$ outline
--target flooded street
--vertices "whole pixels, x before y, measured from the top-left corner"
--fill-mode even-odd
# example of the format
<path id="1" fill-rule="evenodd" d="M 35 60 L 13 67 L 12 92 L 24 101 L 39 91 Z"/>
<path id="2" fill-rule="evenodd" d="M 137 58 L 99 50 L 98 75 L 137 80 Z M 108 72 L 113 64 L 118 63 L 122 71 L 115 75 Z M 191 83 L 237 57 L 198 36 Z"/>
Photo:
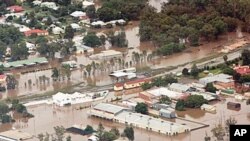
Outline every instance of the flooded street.
<path id="1" fill-rule="evenodd" d="M 83 127 L 90 125 L 96 128 L 100 121 L 106 129 L 111 129 L 109 128 L 115 127 L 119 128 L 121 133 L 125 126 L 122 124 L 115 123 L 97 118 L 92 118 L 88 117 L 87 113 L 88 109 L 79 110 L 79 106 L 63 107 L 57 107 L 50 105 L 41 105 L 39 106 L 28 107 L 28 111 L 29 111 L 36 116 L 30 119 L 20 119 L 16 121 L 13 125 L 14 128 L 36 135 L 40 133 L 53 132 L 53 127 L 62 125 L 66 128 L 75 125 L 80 125 Z M 217 124 L 232 116 L 236 119 L 238 124 L 250 124 L 250 115 L 249 106 L 246 105 L 245 102 L 241 102 L 242 109 L 239 111 L 228 110 L 226 104 L 228 101 L 235 102 L 235 99 L 229 98 L 224 102 L 218 102 L 214 103 L 217 109 L 217 113 L 215 114 L 207 113 L 198 109 L 187 110 L 183 112 L 178 112 L 177 115 L 186 119 L 204 123 L 210 125 L 209 127 L 196 130 L 190 133 L 186 134 L 179 134 L 181 135 L 171 137 L 152 132 L 137 128 L 135 130 L 135 141 L 155 141 L 159 140 L 174 141 L 201 141 L 204 137 L 206 132 L 211 136 L 211 129 Z M 82 136 L 70 134 L 74 141 L 87 140 L 87 136 Z M 0 131 L 10 130 L 13 127 L 9 124 L 0 125 Z"/>

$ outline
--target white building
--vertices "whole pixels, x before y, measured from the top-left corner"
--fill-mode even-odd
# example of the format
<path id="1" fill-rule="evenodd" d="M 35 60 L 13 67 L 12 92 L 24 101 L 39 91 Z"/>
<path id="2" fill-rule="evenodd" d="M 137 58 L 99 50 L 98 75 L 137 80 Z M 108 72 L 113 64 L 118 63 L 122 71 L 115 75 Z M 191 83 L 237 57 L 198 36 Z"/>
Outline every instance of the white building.
<path id="1" fill-rule="evenodd" d="M 56 26 L 52 28 L 52 33 L 56 35 L 63 34 L 65 32 L 64 29 L 61 28 L 57 26 Z"/>
<path id="2" fill-rule="evenodd" d="M 94 93 L 83 93 L 85 94 L 77 92 L 76 92 L 72 94 L 67 94 L 66 92 L 66 94 L 59 92 L 57 94 L 53 95 L 52 99 L 54 104 L 60 106 L 71 105 L 75 104 L 91 102 L 96 100 L 100 100 L 107 96 L 109 92 L 107 89 L 106 91 L 102 91 Z"/>
<path id="3" fill-rule="evenodd" d="M 103 60 L 101 59 L 108 60 L 112 58 L 121 58 L 123 56 L 121 52 L 113 50 L 107 50 L 105 51 L 101 51 L 101 53 L 95 54 L 90 56 L 90 59 L 96 59 L 99 60 L 97 59 Z"/>
<path id="4" fill-rule="evenodd" d="M 72 28 L 76 30 L 80 30 L 81 28 L 79 24 L 73 23 L 71 24 L 70 24 Z"/>
<path id="5" fill-rule="evenodd" d="M 183 84 L 177 83 L 172 83 L 169 87 L 170 90 L 178 92 L 184 93 L 188 91 L 189 91 L 190 88 L 191 87 Z"/>
<path id="6" fill-rule="evenodd" d="M 56 4 L 55 2 L 43 2 L 39 5 L 42 7 L 46 7 L 54 10 L 58 10 L 59 8 Z"/>
<path id="7" fill-rule="evenodd" d="M 204 110 L 208 112 L 216 112 L 216 107 L 212 105 L 204 104 L 201 106 L 201 110 Z"/>
<path id="8" fill-rule="evenodd" d="M 178 92 L 172 91 L 167 88 L 163 87 L 159 87 L 161 88 L 150 89 L 152 90 L 147 90 L 146 92 L 156 97 L 165 96 L 167 96 L 172 99 L 177 99 L 175 100 L 180 99 L 181 99 L 186 96 L 185 95 L 185 94 Z"/>
<path id="9" fill-rule="evenodd" d="M 76 11 L 70 14 L 70 15 L 76 18 L 85 17 L 86 15 L 86 13 L 81 11 Z"/>
<path id="10" fill-rule="evenodd" d="M 102 21 L 95 21 L 97 22 L 93 22 L 92 21 L 91 26 L 97 27 L 95 26 L 101 26 L 102 27 L 106 25 L 107 24 Z"/>
<path id="11" fill-rule="evenodd" d="M 92 5 L 96 5 L 92 2 L 91 2 L 84 0 L 82 3 L 83 8 L 85 8 Z"/>
<path id="12" fill-rule="evenodd" d="M 89 53 L 93 53 L 94 51 L 95 50 L 91 47 L 89 47 L 85 45 L 79 45 L 75 47 L 77 48 L 76 52 L 78 54 Z"/>

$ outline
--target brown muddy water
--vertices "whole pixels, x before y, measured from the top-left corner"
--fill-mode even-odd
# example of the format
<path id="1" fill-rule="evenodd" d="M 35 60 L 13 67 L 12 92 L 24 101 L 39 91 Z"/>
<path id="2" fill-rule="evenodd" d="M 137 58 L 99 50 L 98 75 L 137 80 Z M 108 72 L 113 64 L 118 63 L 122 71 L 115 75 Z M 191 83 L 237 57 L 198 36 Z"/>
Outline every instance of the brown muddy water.
<path id="1" fill-rule="evenodd" d="M 4 131 L 8 130 L 12 128 L 19 129 L 37 136 L 40 133 L 53 133 L 53 127 L 62 125 L 66 128 L 75 125 L 80 125 L 84 127 L 87 125 L 90 125 L 96 128 L 100 121 L 107 130 L 113 127 L 117 127 L 121 131 L 126 127 L 122 124 L 115 123 L 97 118 L 88 117 L 87 112 L 89 109 L 78 110 L 79 106 L 64 107 L 59 108 L 52 105 L 40 105 L 38 106 L 28 107 L 28 110 L 36 117 L 29 119 L 20 119 L 16 121 L 13 125 L 7 124 L 0 125 L 0 131 Z M 211 126 L 193 131 L 189 133 L 171 137 L 152 132 L 137 128 L 135 130 L 135 141 L 157 141 L 161 140 L 172 141 L 203 141 L 206 131 L 211 136 L 211 130 L 214 126 L 214 125 L 224 121 L 230 116 L 234 116 L 237 121 L 237 124 L 250 124 L 250 106 L 245 105 L 245 102 L 240 102 L 242 107 L 240 111 L 227 110 L 226 103 L 229 101 L 236 101 L 228 97 L 226 101 L 216 102 L 212 103 L 217 107 L 217 113 L 213 114 L 202 111 L 198 109 L 189 109 L 183 112 L 177 112 L 178 116 L 187 119 L 192 120 L 206 124 Z M 73 141 L 87 140 L 87 136 L 82 136 L 71 134 Z"/>

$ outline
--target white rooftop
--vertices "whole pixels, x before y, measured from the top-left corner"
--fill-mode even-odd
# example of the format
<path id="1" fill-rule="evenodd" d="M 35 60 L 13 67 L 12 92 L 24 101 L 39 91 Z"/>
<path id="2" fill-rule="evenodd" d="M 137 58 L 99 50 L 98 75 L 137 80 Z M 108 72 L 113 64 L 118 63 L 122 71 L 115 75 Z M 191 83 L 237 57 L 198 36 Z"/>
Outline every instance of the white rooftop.
<path id="1" fill-rule="evenodd" d="M 86 13 L 81 11 L 76 11 L 70 14 L 70 15 L 74 17 L 81 17 L 86 16 Z"/>
<path id="2" fill-rule="evenodd" d="M 95 4 L 92 2 L 91 2 L 84 0 L 82 3 L 83 6 L 85 7 L 93 5 Z"/>
<path id="3" fill-rule="evenodd" d="M 180 133 L 184 131 L 185 130 L 190 130 L 190 128 L 184 125 L 179 124 L 163 120 L 163 119 L 151 117 L 151 116 L 139 114 L 140 113 L 133 113 L 128 111 L 124 111 L 115 116 L 115 119 L 120 121 L 124 121 L 128 123 L 129 124 L 138 125 L 136 126 L 144 128 L 142 127 L 148 127 L 149 130 L 150 128 L 154 131 L 159 131 L 160 129 L 161 133 L 167 134 L 165 133 L 169 132 L 167 133 L 173 133 L 175 132 Z"/>
<path id="4" fill-rule="evenodd" d="M 146 91 L 146 92 L 158 97 L 159 96 L 168 96 L 169 98 L 178 99 L 182 97 L 184 95 L 181 93 L 177 92 L 169 90 L 169 89 L 164 87 L 160 87 L 160 88 L 153 89 Z"/>
<path id="5" fill-rule="evenodd" d="M 127 109 L 126 108 L 119 106 L 111 104 L 105 103 L 100 103 L 95 106 L 94 107 L 95 111 L 96 110 L 102 111 L 110 113 L 115 114 L 123 110 L 123 109 Z"/>
<path id="6" fill-rule="evenodd" d="M 215 81 L 219 82 L 228 83 L 234 81 L 229 78 L 232 78 L 232 76 L 225 74 L 219 74 L 217 75 L 206 77 L 199 79 L 199 82 L 205 85 L 208 83 L 217 82 Z"/>
<path id="7" fill-rule="evenodd" d="M 173 83 L 168 87 L 171 89 L 179 90 L 184 92 L 188 90 L 188 89 L 191 87 L 183 84 L 177 83 Z"/>

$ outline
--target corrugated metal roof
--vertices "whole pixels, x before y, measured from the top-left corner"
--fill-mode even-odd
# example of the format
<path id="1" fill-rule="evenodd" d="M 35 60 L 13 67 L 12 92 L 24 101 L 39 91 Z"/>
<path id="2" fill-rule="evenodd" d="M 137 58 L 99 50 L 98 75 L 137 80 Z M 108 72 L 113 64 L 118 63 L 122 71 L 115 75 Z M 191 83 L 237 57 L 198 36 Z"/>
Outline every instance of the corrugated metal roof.
<path id="1" fill-rule="evenodd" d="M 123 110 L 123 109 L 127 109 L 124 107 L 123 107 L 111 104 L 105 103 L 101 103 L 97 104 L 94 108 L 94 109 L 110 113 L 115 114 Z"/>

